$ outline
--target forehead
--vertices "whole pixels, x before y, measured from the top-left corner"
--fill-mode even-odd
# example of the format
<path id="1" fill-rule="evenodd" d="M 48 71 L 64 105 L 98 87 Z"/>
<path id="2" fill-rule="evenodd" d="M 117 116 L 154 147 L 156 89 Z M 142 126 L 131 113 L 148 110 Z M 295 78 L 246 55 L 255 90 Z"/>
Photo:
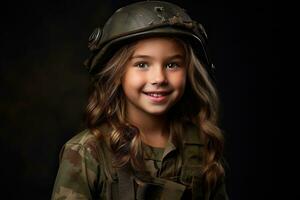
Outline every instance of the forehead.
<path id="1" fill-rule="evenodd" d="M 134 49 L 133 56 L 137 54 L 143 54 L 148 55 L 148 54 L 161 56 L 164 55 L 171 55 L 178 54 L 183 56 L 185 53 L 184 47 L 183 46 L 183 42 L 182 42 L 176 38 L 166 37 L 152 37 L 150 38 L 142 39 L 137 42 L 134 47 Z"/>

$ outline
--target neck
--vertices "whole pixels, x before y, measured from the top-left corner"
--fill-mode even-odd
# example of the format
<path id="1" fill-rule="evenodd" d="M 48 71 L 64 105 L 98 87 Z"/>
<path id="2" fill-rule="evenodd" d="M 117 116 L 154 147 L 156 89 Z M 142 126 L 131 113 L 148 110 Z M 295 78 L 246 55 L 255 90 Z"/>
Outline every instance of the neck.
<path id="1" fill-rule="evenodd" d="M 167 142 L 169 135 L 168 124 L 166 115 L 152 115 L 147 113 L 141 112 L 132 112 L 128 111 L 127 114 L 127 118 L 130 123 L 138 128 L 141 134 L 141 138 L 143 142 L 151 146 L 158 147 L 164 147 Z"/>

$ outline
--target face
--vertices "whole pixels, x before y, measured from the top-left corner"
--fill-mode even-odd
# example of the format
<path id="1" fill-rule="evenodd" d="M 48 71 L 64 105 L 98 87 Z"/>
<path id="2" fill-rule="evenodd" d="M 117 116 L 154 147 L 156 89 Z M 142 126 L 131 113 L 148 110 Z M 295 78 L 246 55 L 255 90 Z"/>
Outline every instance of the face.
<path id="1" fill-rule="evenodd" d="M 150 38 L 141 40 L 135 45 L 135 49 L 132 55 L 127 62 L 125 68 L 125 73 L 122 79 L 122 85 L 126 100 L 127 112 L 134 114 L 144 113 L 152 115 L 161 115 L 166 114 L 170 107 L 174 105 L 182 96 L 184 92 L 186 81 L 186 74 L 185 51 L 181 44 L 175 40 L 170 38 Z"/>

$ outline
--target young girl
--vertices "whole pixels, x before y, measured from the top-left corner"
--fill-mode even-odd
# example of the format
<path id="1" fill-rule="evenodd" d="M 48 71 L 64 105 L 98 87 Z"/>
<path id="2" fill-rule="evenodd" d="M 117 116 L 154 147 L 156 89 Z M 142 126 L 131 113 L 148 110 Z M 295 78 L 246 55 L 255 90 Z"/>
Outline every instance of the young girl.
<path id="1" fill-rule="evenodd" d="M 92 78 L 91 85 L 91 90 L 86 112 L 87 129 L 75 136 L 64 145 L 61 152 L 60 165 L 51 199 L 122 199 L 126 200 L 137 199 L 188 199 L 219 200 L 228 199 L 225 189 L 224 180 L 224 169 L 222 163 L 223 137 L 217 125 L 218 109 L 218 99 L 212 80 L 212 73 L 213 67 L 207 55 L 206 44 L 207 37 L 203 27 L 198 23 L 190 19 L 183 9 L 171 3 L 159 1 L 145 1 L 131 4 L 116 11 L 109 19 L 102 29 L 97 28 L 90 38 L 89 44 L 92 54 L 86 63 Z"/>

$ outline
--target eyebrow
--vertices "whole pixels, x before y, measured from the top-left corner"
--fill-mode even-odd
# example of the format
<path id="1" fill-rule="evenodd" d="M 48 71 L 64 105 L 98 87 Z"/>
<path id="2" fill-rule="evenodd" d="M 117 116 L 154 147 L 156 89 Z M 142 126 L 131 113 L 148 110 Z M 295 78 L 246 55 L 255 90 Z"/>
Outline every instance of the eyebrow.
<path id="1" fill-rule="evenodd" d="M 171 56 L 167 57 L 168 61 L 170 59 L 183 59 L 184 58 L 183 55 L 179 54 L 178 54 Z M 135 55 L 131 57 L 131 59 L 142 58 L 148 58 L 149 59 L 154 58 L 148 55 Z"/>

